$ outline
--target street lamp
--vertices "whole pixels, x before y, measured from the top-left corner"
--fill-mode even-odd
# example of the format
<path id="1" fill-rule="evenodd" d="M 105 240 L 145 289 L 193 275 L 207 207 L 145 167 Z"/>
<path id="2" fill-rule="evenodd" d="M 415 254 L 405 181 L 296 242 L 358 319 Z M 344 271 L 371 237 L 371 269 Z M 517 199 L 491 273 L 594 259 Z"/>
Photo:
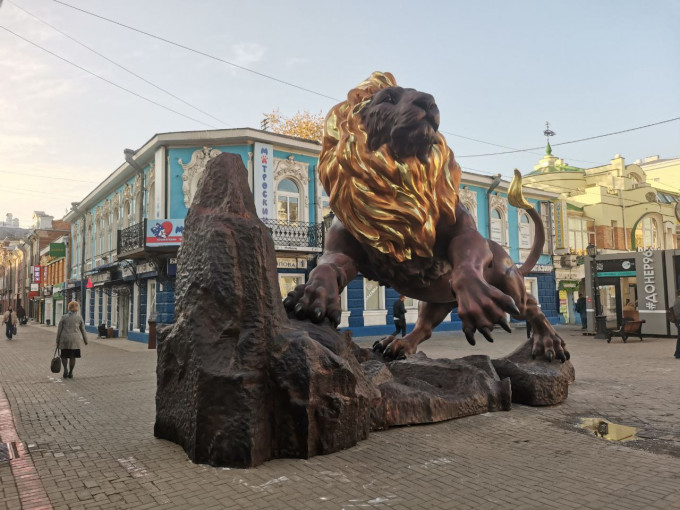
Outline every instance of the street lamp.
<path id="1" fill-rule="evenodd" d="M 596 259 L 597 253 L 596 245 L 589 244 L 586 249 L 588 256 L 592 258 L 592 274 L 594 290 L 595 310 L 595 326 L 596 332 L 595 339 L 607 339 L 606 324 L 606 316 L 602 314 L 602 310 L 599 287 L 597 263 Z"/>

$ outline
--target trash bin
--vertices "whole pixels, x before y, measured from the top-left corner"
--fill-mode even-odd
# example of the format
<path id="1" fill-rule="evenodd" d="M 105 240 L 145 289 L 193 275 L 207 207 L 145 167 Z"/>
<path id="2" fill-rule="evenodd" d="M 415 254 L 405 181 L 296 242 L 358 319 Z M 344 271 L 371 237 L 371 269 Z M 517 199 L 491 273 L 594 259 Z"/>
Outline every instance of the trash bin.
<path id="1" fill-rule="evenodd" d="M 46 321 L 46 325 L 49 326 L 50 326 L 50 319 L 47 319 Z"/>

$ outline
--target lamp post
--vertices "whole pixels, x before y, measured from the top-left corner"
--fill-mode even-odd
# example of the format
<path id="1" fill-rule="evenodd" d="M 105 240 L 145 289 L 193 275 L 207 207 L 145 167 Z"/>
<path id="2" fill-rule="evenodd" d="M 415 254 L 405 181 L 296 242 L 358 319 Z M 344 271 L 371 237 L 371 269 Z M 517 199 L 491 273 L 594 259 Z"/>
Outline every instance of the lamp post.
<path id="1" fill-rule="evenodd" d="M 592 274 L 594 290 L 595 310 L 595 328 L 596 332 L 595 339 L 607 339 L 606 326 L 606 316 L 602 314 L 602 309 L 600 295 L 598 277 L 597 260 L 596 262 L 597 251 L 596 246 L 590 243 L 586 248 L 588 256 L 592 258 Z"/>

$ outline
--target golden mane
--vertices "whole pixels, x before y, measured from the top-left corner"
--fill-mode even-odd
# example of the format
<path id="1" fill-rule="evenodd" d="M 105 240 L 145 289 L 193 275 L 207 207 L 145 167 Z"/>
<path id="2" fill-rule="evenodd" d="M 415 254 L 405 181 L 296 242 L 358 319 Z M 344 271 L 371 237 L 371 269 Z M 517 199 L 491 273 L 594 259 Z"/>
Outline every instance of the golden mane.
<path id="1" fill-rule="evenodd" d="M 423 164 L 416 156 L 398 160 L 394 159 L 385 144 L 376 151 L 368 151 L 367 134 L 363 127 L 360 113 L 378 90 L 397 85 L 391 73 L 374 72 L 370 77 L 348 93 L 347 100 L 332 108 L 325 120 L 323 143 L 319 163 L 320 180 L 330 199 L 331 208 L 346 228 L 360 243 L 369 245 L 398 262 L 411 261 L 413 257 L 432 258 L 437 224 L 441 219 L 455 224 L 455 214 L 461 170 L 443 136 L 438 132 L 427 163 Z"/>

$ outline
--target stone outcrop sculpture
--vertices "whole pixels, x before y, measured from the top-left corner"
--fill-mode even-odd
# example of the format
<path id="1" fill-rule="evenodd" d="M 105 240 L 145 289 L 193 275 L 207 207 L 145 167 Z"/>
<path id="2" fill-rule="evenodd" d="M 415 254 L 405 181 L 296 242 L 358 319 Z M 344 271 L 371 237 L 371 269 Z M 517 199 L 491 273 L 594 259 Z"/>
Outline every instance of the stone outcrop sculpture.
<path id="1" fill-rule="evenodd" d="M 272 458 L 287 457 L 306 458 L 351 447 L 374 431 L 394 426 L 428 423 L 491 411 L 510 410 L 512 400 L 544 406 L 566 399 L 568 383 L 574 379 L 571 363 L 549 363 L 551 353 L 564 361 L 568 355 L 559 337 L 545 327 L 543 314 L 533 315 L 538 331 L 524 349 L 498 361 L 479 354 L 457 360 L 433 359 L 394 344 L 394 339 L 381 342 L 376 350 L 363 349 L 352 342 L 351 333 L 336 330 L 339 309 L 336 301 L 326 301 L 319 312 L 317 300 L 302 299 L 303 286 L 286 303 L 290 310 L 286 312 L 280 298 L 273 241 L 266 226 L 258 219 L 241 157 L 225 153 L 212 160 L 204 172 L 185 222 L 184 239 L 178 258 L 175 324 L 159 331 L 155 436 L 179 443 L 193 461 L 217 466 L 252 467 Z M 418 247 L 396 249 L 393 241 L 381 244 L 385 249 L 354 261 L 385 260 L 399 251 L 404 271 L 391 270 L 399 282 L 403 274 L 423 283 L 435 275 L 453 274 L 450 265 L 426 262 L 430 240 L 435 243 L 431 254 L 438 254 L 436 241 L 441 223 L 424 217 L 426 227 L 432 230 Z M 510 309 L 513 300 L 499 290 L 489 290 L 486 286 L 476 284 L 476 299 L 485 299 L 481 319 L 470 311 L 466 321 L 488 336 L 500 310 Z M 333 226 L 329 246 L 310 282 L 319 296 L 319 275 L 329 274 L 337 292 L 350 274 L 331 263 L 338 252 L 333 243 L 348 236 L 339 219 Z M 431 196 L 440 196 L 448 185 L 455 198 L 456 165 L 442 145 L 437 157 L 447 162 L 439 168 L 446 176 L 434 182 Z M 436 121 L 429 119 L 432 128 L 413 134 L 393 132 L 392 138 L 417 145 L 436 136 Z M 511 270 L 510 283 L 501 289 L 519 293 L 516 301 L 521 313 L 530 314 L 531 302 L 514 286 L 522 283 Z M 455 214 L 461 223 L 459 207 L 443 206 L 440 219 Z M 433 155 L 415 148 L 412 156 L 422 162 Z M 492 263 L 510 264 L 491 247 Z M 531 359 L 538 348 L 548 359 Z M 402 175 L 406 170 L 394 159 Z M 331 188 L 331 197 L 342 190 Z M 327 131 L 336 125 L 327 122 Z M 295 317 L 311 316 L 311 321 Z"/>

